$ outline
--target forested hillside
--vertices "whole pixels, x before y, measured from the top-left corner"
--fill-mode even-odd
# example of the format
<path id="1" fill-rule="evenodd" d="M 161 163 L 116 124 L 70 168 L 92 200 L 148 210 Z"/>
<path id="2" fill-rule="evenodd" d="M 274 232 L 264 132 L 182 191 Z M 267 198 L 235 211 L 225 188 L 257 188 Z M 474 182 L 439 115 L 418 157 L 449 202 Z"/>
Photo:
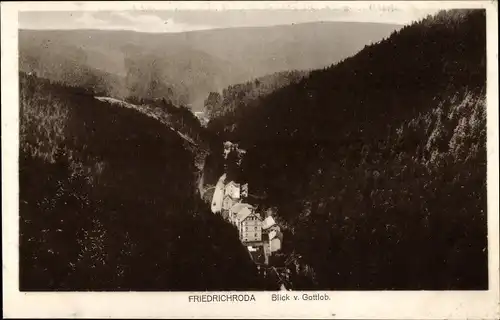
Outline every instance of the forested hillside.
<path id="1" fill-rule="evenodd" d="M 248 150 L 244 165 L 249 185 L 268 195 L 265 204 L 277 207 L 279 217 L 285 221 L 291 241 L 288 250 L 296 250 L 315 271 L 318 286 L 327 289 L 484 289 L 488 286 L 486 222 L 486 27 L 484 10 L 455 10 L 445 11 L 395 32 L 388 38 L 366 47 L 356 55 L 328 68 L 311 72 L 308 77 L 264 97 L 251 108 L 237 108 L 232 116 L 218 118 L 218 132 L 227 131 L 229 137 Z"/>
<path id="2" fill-rule="evenodd" d="M 121 96 L 129 94 L 123 90 L 123 76 L 111 73 L 99 68 L 97 68 L 88 63 L 85 51 L 82 49 L 61 45 L 58 51 L 48 50 L 51 47 L 44 48 L 43 43 L 38 44 L 27 41 L 26 45 L 20 43 L 19 66 L 20 71 L 56 82 L 63 83 L 68 86 L 75 87 L 79 87 L 102 95 Z"/>
<path id="3" fill-rule="evenodd" d="M 85 90 L 67 87 L 20 73 L 20 290 L 216 290 L 261 289 L 263 285 L 246 250 L 239 242 L 237 231 L 211 214 L 195 196 L 192 176 L 195 172 L 194 156 L 186 147 L 184 139 L 167 125 L 135 110 L 97 100 Z"/>
<path id="4" fill-rule="evenodd" d="M 109 97 L 95 97 L 99 100 L 121 107 L 135 110 L 162 123 L 173 130 L 183 139 L 185 148 L 189 150 L 195 157 L 195 165 L 198 171 L 197 174 L 203 169 L 205 158 L 213 149 L 217 148 L 220 143 L 219 138 L 204 127 L 190 109 L 183 105 L 177 106 L 170 101 L 164 98 L 160 99 L 141 99 L 134 97 L 130 97 L 125 101 Z"/>
<path id="5" fill-rule="evenodd" d="M 367 43 L 379 40 L 401 26 L 386 24 L 352 23 L 345 22 L 326 22 L 252 28 L 236 28 L 174 33 L 142 33 L 127 31 L 85 30 L 19 30 L 19 71 L 34 73 L 41 77 L 83 87 L 104 89 L 107 95 L 122 99 L 131 96 L 150 99 L 165 98 L 173 101 L 175 105 L 192 104 L 197 112 L 203 108 L 203 101 L 211 91 L 220 91 L 227 86 L 276 72 L 290 70 L 305 70 L 327 66 L 357 52 Z"/>
<path id="6" fill-rule="evenodd" d="M 218 92 L 210 92 L 204 103 L 205 111 L 209 119 L 213 119 L 210 123 L 213 132 L 217 132 L 220 136 L 225 128 L 218 128 L 218 124 L 223 125 L 228 122 L 237 122 L 237 119 L 231 119 L 238 115 L 241 117 L 244 109 L 259 104 L 259 100 L 279 89 L 291 84 L 298 82 L 307 75 L 307 71 L 285 71 L 268 75 L 240 84 L 232 85 L 224 89 L 221 94 Z"/>

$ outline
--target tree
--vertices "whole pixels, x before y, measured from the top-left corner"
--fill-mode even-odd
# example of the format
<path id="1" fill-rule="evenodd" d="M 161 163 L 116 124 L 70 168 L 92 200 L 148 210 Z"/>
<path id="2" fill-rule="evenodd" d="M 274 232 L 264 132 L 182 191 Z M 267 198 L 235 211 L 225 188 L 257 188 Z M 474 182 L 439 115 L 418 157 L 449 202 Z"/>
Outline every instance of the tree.
<path id="1" fill-rule="evenodd" d="M 208 118 L 211 119 L 217 116 L 218 109 L 221 107 L 222 98 L 219 92 L 210 92 L 207 98 L 204 103 L 204 105 Z"/>

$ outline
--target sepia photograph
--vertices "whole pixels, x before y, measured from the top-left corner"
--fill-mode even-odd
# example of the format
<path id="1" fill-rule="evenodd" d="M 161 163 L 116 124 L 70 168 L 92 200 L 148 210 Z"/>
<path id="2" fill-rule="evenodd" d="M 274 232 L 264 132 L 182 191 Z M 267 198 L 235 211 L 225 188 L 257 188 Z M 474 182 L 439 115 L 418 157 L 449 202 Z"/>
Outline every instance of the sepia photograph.
<path id="1" fill-rule="evenodd" d="M 498 300 L 498 263 L 498 168 L 498 133 L 498 96 L 488 96 L 498 84 L 496 67 L 492 78 L 489 47 L 489 19 L 497 19 L 497 5 L 476 0 L 449 7 L 438 2 L 420 5 L 349 2 L 311 7 L 267 3 L 254 7 L 244 2 L 173 2 L 141 6 L 140 2 L 90 7 L 75 4 L 16 8 L 17 28 L 11 33 L 17 68 L 6 84 L 2 72 L 2 92 L 15 89 L 18 103 L 9 108 L 17 120 L 13 148 L 4 149 L 6 124 L 2 121 L 2 164 L 9 149 L 17 170 L 9 170 L 18 181 L 3 180 L 2 191 L 16 183 L 11 208 L 17 228 L 9 234 L 15 243 L 15 289 L 21 293 L 138 292 L 192 293 L 181 301 L 192 309 L 201 303 L 259 303 L 254 294 L 269 293 L 269 302 L 293 300 L 295 291 L 302 302 L 327 303 L 333 299 L 328 292 L 492 292 Z M 498 315 L 498 303 L 484 319 Z M 2 98 L 2 117 L 7 106 Z M 5 59 L 2 39 L 2 67 Z M 498 54 L 492 56 L 497 68 Z"/>

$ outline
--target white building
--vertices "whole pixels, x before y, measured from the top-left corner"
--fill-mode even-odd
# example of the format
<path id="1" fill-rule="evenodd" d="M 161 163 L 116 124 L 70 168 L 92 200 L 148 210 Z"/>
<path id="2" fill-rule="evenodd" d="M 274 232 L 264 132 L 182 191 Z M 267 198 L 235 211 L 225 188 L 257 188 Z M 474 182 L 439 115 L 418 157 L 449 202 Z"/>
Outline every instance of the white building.
<path id="1" fill-rule="evenodd" d="M 227 174 L 223 174 L 219 179 L 219 180 L 216 185 L 213 196 L 211 206 L 211 211 L 214 213 L 218 213 L 222 210 L 224 195 L 224 182 Z"/>
<path id="2" fill-rule="evenodd" d="M 238 201 L 237 199 L 233 199 L 231 196 L 227 195 L 225 195 L 223 199 L 222 206 L 222 210 L 230 210 L 234 205 L 238 203 Z"/>
<path id="3" fill-rule="evenodd" d="M 269 216 L 264 219 L 262 227 L 264 230 L 268 229 L 276 225 L 276 223 L 272 216 Z"/>
<path id="4" fill-rule="evenodd" d="M 229 196 L 234 199 L 240 199 L 240 184 L 233 182 L 235 181 L 230 181 L 225 187 L 225 191 L 224 195 L 227 196 Z"/>
<path id="5" fill-rule="evenodd" d="M 236 222 L 239 232 L 240 236 L 240 240 L 244 243 L 254 242 L 258 242 L 262 241 L 262 221 L 260 215 L 256 213 L 248 208 L 244 208 L 236 215 Z"/>

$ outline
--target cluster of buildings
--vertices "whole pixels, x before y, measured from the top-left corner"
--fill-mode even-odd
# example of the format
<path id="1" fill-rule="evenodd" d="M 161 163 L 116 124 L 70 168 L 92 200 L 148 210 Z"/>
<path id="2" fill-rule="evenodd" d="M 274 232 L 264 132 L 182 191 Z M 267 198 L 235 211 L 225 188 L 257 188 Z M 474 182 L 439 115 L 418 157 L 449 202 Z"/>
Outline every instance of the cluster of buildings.
<path id="1" fill-rule="evenodd" d="M 278 276 L 281 286 L 281 290 L 287 290 L 288 273 L 283 273 L 280 268 L 274 266 L 270 259 L 274 253 L 280 251 L 283 243 L 283 234 L 280 227 L 273 218 L 274 213 L 271 209 L 263 210 L 250 203 L 249 196 L 248 183 L 239 183 L 234 180 L 243 180 L 234 173 L 234 165 L 241 168 L 241 164 L 246 151 L 238 147 L 238 144 L 227 141 L 224 143 L 223 156 L 225 160 L 225 172 L 219 179 L 212 193 L 207 194 L 207 201 L 211 201 L 211 211 L 235 226 L 238 230 L 240 242 L 246 246 L 250 256 L 256 264 L 259 272 L 265 276 L 268 272 L 273 272 Z M 249 195 L 254 199 L 258 197 Z M 231 167 L 233 171 L 229 170 Z"/>
<path id="2" fill-rule="evenodd" d="M 269 257 L 275 252 L 281 249 L 281 245 L 283 240 L 283 236 L 279 226 L 272 217 L 272 212 L 268 210 L 266 213 L 259 212 L 259 208 L 247 203 L 248 193 L 248 184 L 242 184 L 231 181 L 226 182 L 226 173 L 220 177 L 215 189 L 211 205 L 212 212 L 215 214 L 220 214 L 222 218 L 234 225 L 238 229 L 240 240 L 247 248 L 255 262 L 269 264 Z"/>

